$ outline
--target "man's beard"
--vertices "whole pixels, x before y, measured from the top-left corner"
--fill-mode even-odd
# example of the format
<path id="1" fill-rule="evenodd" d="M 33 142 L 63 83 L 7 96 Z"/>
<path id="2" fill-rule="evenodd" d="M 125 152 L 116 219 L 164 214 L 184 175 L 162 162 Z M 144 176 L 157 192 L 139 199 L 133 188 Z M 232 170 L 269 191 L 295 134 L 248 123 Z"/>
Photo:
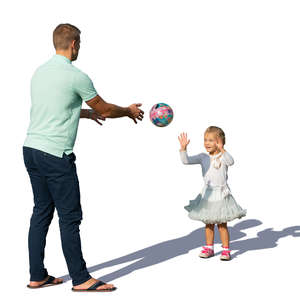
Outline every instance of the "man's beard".
<path id="1" fill-rule="evenodd" d="M 71 61 L 75 61 L 77 59 L 78 55 L 78 52 L 80 51 L 72 50 Z"/>

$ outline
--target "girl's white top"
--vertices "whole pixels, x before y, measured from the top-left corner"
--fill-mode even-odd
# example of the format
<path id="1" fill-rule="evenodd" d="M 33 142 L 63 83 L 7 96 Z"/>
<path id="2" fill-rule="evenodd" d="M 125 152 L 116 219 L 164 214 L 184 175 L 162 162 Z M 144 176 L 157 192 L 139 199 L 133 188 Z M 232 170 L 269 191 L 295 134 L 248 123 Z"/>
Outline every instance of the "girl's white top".
<path id="1" fill-rule="evenodd" d="M 229 189 L 227 185 L 227 177 L 228 179 L 227 173 L 228 167 L 234 164 L 233 157 L 226 151 L 223 153 L 221 152 L 215 155 L 211 155 L 206 153 L 202 153 L 192 156 L 188 156 L 187 151 L 180 151 L 181 161 L 185 164 L 200 164 L 202 168 L 202 173 L 205 185 L 205 186 L 218 187 L 226 187 Z"/>

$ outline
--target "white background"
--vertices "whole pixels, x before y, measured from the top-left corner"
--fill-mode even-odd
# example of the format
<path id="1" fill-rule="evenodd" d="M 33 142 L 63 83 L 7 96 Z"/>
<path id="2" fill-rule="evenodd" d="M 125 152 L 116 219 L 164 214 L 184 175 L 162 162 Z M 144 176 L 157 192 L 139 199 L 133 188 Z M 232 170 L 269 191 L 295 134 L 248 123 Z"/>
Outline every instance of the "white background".
<path id="1" fill-rule="evenodd" d="M 27 1 L 4 1 L 0 8 L 1 38 L 1 96 L 2 100 L 1 129 L 1 294 L 8 292 L 5 299 L 47 299 L 65 296 L 76 299 L 83 296 L 71 292 L 71 280 L 60 286 L 33 291 L 26 288 L 29 278 L 28 265 L 27 236 L 33 201 L 31 186 L 23 161 L 22 148 L 29 122 L 30 102 L 30 79 L 35 69 L 53 55 L 52 33 L 57 24 L 66 22 L 76 25 L 82 32 L 80 53 L 75 65 L 91 77 L 98 92 L 106 101 L 123 106 L 142 101 L 146 117 L 136 125 L 129 119 L 107 119 L 102 127 L 90 120 L 81 119 L 74 149 L 81 191 L 83 214 L 81 233 L 83 252 L 89 268 L 140 250 L 142 255 L 120 263 L 95 267 L 91 274 L 97 278 L 111 278 L 119 290 L 106 296 L 112 299 L 151 299 L 155 297 L 173 299 L 219 299 L 296 298 L 296 285 L 298 281 L 300 238 L 292 235 L 286 228 L 300 226 L 299 213 L 299 126 L 300 8 L 299 1 L 199 1 L 142 1 L 56 1 Z M 199 248 L 203 241 L 203 224 L 189 219 L 183 207 L 200 192 L 202 185 L 200 166 L 185 166 L 180 162 L 177 135 L 184 130 L 190 136 L 189 155 L 203 151 L 203 132 L 210 125 L 220 126 L 225 131 L 227 140 L 225 147 L 234 157 L 236 164 L 229 169 L 229 184 L 236 201 L 249 212 L 246 217 L 229 223 L 232 236 L 238 240 L 236 249 L 249 249 L 229 262 L 221 262 L 218 255 L 206 261 L 198 258 Z M 48 234 L 45 264 L 50 274 L 57 276 L 68 275 L 61 247 L 56 214 Z M 149 109 L 157 102 L 167 102 L 174 110 L 174 121 L 167 128 L 156 128 L 149 120 Z M 131 272 L 111 273 L 127 267 Z M 190 239 L 182 238 L 200 228 Z M 136 262 L 145 267 L 139 268 L 129 265 Z M 218 234 L 215 249 L 220 250 Z M 180 247 L 191 251 L 180 251 Z M 236 229 L 243 226 L 242 232 Z"/>

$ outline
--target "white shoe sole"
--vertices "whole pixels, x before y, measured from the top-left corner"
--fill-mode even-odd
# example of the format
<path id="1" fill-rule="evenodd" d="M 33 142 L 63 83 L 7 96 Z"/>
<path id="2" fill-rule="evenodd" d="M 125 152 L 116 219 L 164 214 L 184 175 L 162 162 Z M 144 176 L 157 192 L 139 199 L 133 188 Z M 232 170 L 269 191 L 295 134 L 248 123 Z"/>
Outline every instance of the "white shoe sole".
<path id="1" fill-rule="evenodd" d="M 202 255 L 204 256 L 201 255 L 201 254 L 197 255 L 201 258 L 209 258 L 214 256 L 215 255 L 207 256 Z"/>
<path id="2" fill-rule="evenodd" d="M 224 261 L 228 261 L 232 259 L 229 257 L 229 258 L 225 256 L 221 256 L 220 259 L 220 260 Z"/>

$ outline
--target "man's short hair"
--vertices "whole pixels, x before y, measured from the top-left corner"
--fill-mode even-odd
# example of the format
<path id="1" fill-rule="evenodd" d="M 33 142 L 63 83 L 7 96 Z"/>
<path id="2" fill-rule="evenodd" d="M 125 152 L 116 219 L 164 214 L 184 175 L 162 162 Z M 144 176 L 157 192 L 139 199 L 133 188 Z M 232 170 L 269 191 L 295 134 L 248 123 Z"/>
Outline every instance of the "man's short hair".
<path id="1" fill-rule="evenodd" d="M 65 24 L 59 24 L 55 29 L 53 32 L 53 43 L 56 50 L 60 49 L 64 50 L 68 49 L 72 41 L 75 40 L 76 42 L 80 40 L 80 35 L 81 31 L 76 27 L 73 25 L 67 23 Z"/>

